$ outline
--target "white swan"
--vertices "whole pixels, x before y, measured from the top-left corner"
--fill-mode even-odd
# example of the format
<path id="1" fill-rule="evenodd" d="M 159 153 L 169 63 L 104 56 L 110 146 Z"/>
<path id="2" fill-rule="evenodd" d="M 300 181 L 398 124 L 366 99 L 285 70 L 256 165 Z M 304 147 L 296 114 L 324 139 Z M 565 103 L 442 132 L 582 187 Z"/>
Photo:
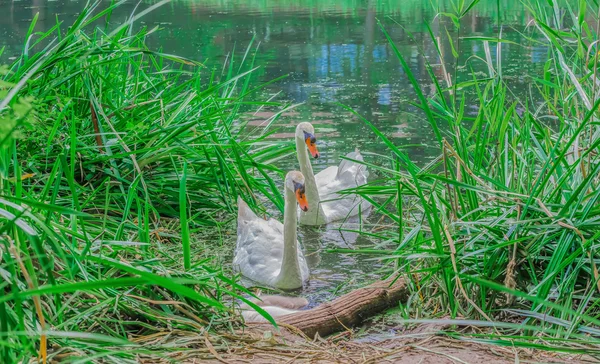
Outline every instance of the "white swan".
<path id="1" fill-rule="evenodd" d="M 309 276 L 309 270 L 305 259 L 297 241 L 297 202 L 303 211 L 308 211 L 308 206 L 305 191 L 305 181 L 303 175 L 297 171 L 291 171 L 286 175 L 284 191 L 285 198 L 284 217 L 284 224 L 274 219 L 265 220 L 257 216 L 242 199 L 238 197 L 238 226 L 237 230 L 238 238 L 233 264 L 234 269 L 240 272 L 245 276 L 257 282 L 282 289 L 293 289 L 300 288 Z"/>
<path id="2" fill-rule="evenodd" d="M 305 298 L 299 297 L 273 296 L 262 296 L 257 299 L 252 299 L 251 301 L 259 306 L 264 310 L 270 314 L 273 318 L 297 312 L 303 307 L 308 305 L 310 303 Z M 268 322 L 265 318 L 258 313 L 247 304 L 243 302 L 240 306 L 245 323 L 254 322 Z"/>
<path id="3" fill-rule="evenodd" d="M 371 206 L 369 202 L 358 196 L 347 195 L 343 196 L 337 193 L 339 191 L 360 186 L 366 184 L 368 175 L 366 166 L 350 160 L 342 160 L 339 166 L 331 166 L 320 172 L 315 176 L 312 169 L 308 152 L 315 158 L 320 157 L 316 145 L 316 139 L 313 126 L 307 122 L 302 122 L 297 126 L 295 135 L 297 155 L 301 171 L 305 178 L 307 198 L 312 208 L 308 211 L 299 211 L 299 223 L 305 225 L 321 225 L 359 214 L 359 204 L 363 212 Z M 357 149 L 345 156 L 356 161 L 363 161 L 363 157 Z"/>

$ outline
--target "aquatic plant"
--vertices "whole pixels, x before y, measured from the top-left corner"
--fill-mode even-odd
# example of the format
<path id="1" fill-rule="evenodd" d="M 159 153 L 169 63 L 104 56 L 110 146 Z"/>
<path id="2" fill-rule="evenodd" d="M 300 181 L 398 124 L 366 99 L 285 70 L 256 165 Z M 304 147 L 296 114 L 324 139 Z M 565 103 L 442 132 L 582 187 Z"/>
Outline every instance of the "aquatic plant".
<path id="1" fill-rule="evenodd" d="M 404 55 L 397 48 L 384 23 L 380 25 L 414 89 L 415 105 L 434 131 L 439 157 L 424 166 L 416 165 L 401 146 L 395 145 L 368 120 L 363 120 L 389 149 L 383 164 L 367 164 L 382 177 L 355 191 L 374 204 L 375 210 L 385 215 L 394 227 L 381 234 L 381 226 L 370 234 L 395 243 L 395 249 L 363 251 L 381 256 L 397 271 L 401 272 L 412 287 L 413 297 L 402 307 L 408 322 L 419 322 L 418 318 L 445 317 L 438 322 L 495 328 L 492 333 L 450 333 L 464 339 L 535 348 L 542 342 L 548 350 L 590 352 L 589 344 L 598 345 L 600 284 L 597 245 L 600 234 L 600 169 L 598 109 L 598 5 L 583 1 L 565 13 L 560 11 L 556 3 L 525 2 L 533 19 L 527 35 L 533 44 L 546 46 L 548 57 L 542 75 L 526 75 L 530 88 L 524 92 L 514 91 L 503 71 L 502 55 L 507 43 L 499 27 L 497 37 L 462 37 L 461 20 L 477 2 L 454 2 L 455 12 L 439 15 L 450 17 L 455 28 L 436 34 L 429 28 L 431 39 L 436 45 L 438 59 L 425 60 L 434 93 L 427 95 L 424 84 L 414 77 Z M 472 67 L 472 62 L 485 62 L 490 72 L 484 77 L 471 73 L 471 79 L 462 80 L 445 68 Z M 459 65 L 460 48 L 471 41 L 483 45 L 481 55 Z M 452 53 L 443 54 L 441 41 L 449 42 Z M 503 323 L 508 316 L 513 323 Z"/>
<path id="2" fill-rule="evenodd" d="M 35 33 L 34 17 L 20 57 L 11 65 L 0 68 L 0 285 L 0 362 L 29 362 L 37 358 L 68 361 L 132 362 L 141 358 L 176 360 L 185 355 L 197 355 L 196 346 L 216 357 L 207 333 L 234 327 L 231 305 L 245 290 L 211 259 L 226 238 L 220 233 L 230 222 L 239 194 L 258 212 L 265 202 L 281 210 L 284 204 L 273 177 L 283 175 L 272 163 L 291 154 L 290 145 L 264 141 L 268 134 L 245 135 L 242 113 L 276 107 L 272 122 L 286 107 L 247 98 L 265 85 L 253 86 L 254 60 L 251 46 L 240 61 L 230 57 L 222 69 L 210 69 L 198 62 L 148 48 L 144 40 L 159 29 L 133 29 L 140 14 L 118 28 L 93 28 L 97 21 L 109 18 L 117 3 L 103 10 L 93 3 L 68 27 L 58 24 L 44 33 Z M 567 12 L 557 11 L 557 4 L 525 3 L 534 19 L 527 34 L 536 45 L 541 34 L 549 55 L 543 74 L 529 77 L 530 92 L 516 96 L 502 68 L 503 37 L 500 27 L 497 38 L 462 37 L 461 20 L 474 7 L 491 1 L 458 1 L 438 16 L 449 17 L 456 28 L 430 35 L 438 50 L 438 60 L 425 60 L 434 93 L 425 92 L 384 26 L 393 19 L 381 19 L 381 26 L 413 86 L 418 107 L 435 133 L 440 156 L 425 166 L 416 165 L 401 147 L 390 142 L 370 121 L 363 120 L 390 150 L 385 163 L 367 164 L 380 178 L 354 191 L 374 204 L 374 215 L 383 214 L 391 229 L 364 232 L 394 244 L 393 249 L 354 250 L 380 256 L 408 282 L 413 295 L 400 309 L 407 323 L 429 321 L 490 328 L 494 331 L 471 332 L 447 331 L 447 335 L 466 340 L 570 352 L 589 352 L 597 346 L 599 286 L 596 248 L 599 235 L 598 172 L 597 66 L 597 4 L 567 2 Z M 457 70 L 473 62 L 484 62 L 488 70 L 486 77 L 459 80 Z M 460 60 L 461 49 L 467 41 L 484 45 L 479 58 Z M 438 37 L 451 43 L 444 54 Z M 496 1 L 496 14 L 505 5 Z"/>
<path id="3" fill-rule="evenodd" d="M 101 10 L 98 3 L 85 9 L 69 28 L 59 22 L 45 33 L 34 33 L 36 18 L 32 22 L 21 56 L 11 65 L 0 68 L 0 291 L 0 362 L 26 362 L 35 357 L 47 358 L 49 346 L 53 346 L 52 359 L 85 357 L 115 362 L 153 353 L 152 345 L 140 346 L 135 343 L 167 332 L 166 327 L 197 335 L 217 327 L 230 327 L 231 301 L 245 291 L 202 251 L 208 238 L 217 247 L 220 234 L 207 235 L 206 230 L 217 231 L 229 222 L 238 194 L 260 211 L 265 196 L 274 207 L 282 209 L 283 200 L 271 177 L 282 174 L 271 162 L 290 153 L 290 146 L 263 142 L 268 135 L 239 135 L 244 126 L 242 114 L 267 107 L 276 109 L 274 120 L 286 109 L 275 103 L 248 101 L 248 97 L 261 88 L 252 84 L 253 52 L 250 44 L 243 60 L 230 58 L 221 70 L 209 69 L 194 61 L 147 48 L 144 40 L 158 29 L 133 29 L 138 15 L 115 29 L 93 28 L 99 19 L 108 19 L 117 3 Z"/>

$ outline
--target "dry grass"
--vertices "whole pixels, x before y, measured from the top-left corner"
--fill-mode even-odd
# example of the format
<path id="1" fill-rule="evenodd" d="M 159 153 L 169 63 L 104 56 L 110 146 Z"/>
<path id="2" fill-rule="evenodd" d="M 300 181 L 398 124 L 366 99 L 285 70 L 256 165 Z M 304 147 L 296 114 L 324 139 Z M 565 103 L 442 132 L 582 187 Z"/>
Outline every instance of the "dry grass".
<path id="1" fill-rule="evenodd" d="M 272 327 L 256 325 L 235 333 L 218 336 L 212 336 L 189 332 L 167 332 L 155 334 L 151 337 L 138 338 L 136 341 L 145 345 L 176 346 L 181 347 L 183 342 L 187 342 L 189 350 L 179 350 L 161 359 L 150 356 L 139 357 L 141 363 L 165 363 L 174 361 L 186 363 L 387 363 L 496 363 L 519 362 L 523 363 L 534 362 L 556 363 L 563 362 L 597 362 L 590 356 L 579 354 L 563 354 L 525 348 L 502 347 L 462 341 L 434 334 L 426 326 L 420 326 L 397 338 L 378 342 L 357 342 L 349 331 L 327 339 L 319 338 L 312 340 L 292 333 L 289 329 L 284 329 L 279 333 L 274 332 Z"/>

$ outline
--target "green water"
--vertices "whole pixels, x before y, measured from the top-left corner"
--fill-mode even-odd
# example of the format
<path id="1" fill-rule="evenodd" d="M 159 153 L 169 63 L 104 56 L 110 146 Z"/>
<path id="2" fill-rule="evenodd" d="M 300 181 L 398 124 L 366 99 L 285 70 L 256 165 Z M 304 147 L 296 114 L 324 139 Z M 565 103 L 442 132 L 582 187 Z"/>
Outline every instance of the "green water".
<path id="1" fill-rule="evenodd" d="M 377 19 L 383 23 L 427 91 L 430 85 L 425 67 L 425 59 L 419 55 L 419 47 L 433 65 L 440 63 L 424 24 L 429 23 L 434 34 L 440 37 L 442 51 L 446 56 L 446 70 L 453 74 L 452 48 L 446 34 L 447 29 L 455 41 L 458 37 L 448 18 L 432 20 L 438 12 L 452 12 L 451 1 L 332 1 L 211 0 L 207 1 L 173 1 L 146 15 L 138 24 L 165 29 L 149 37 L 149 45 L 205 62 L 209 68 L 220 67 L 233 52 L 239 61 L 252 40 L 258 48 L 255 64 L 261 67 L 255 73 L 256 83 L 287 75 L 285 79 L 270 86 L 264 92 L 264 98 L 277 94 L 276 100 L 303 104 L 279 120 L 275 126 L 278 130 L 274 137 L 285 138 L 291 136 L 294 124 L 300 121 L 311 121 L 316 125 L 322 157 L 317 163 L 323 167 L 338 162 L 339 155 L 352 151 L 355 145 L 365 152 L 384 152 L 383 147 L 359 120 L 335 105 L 337 101 L 352 107 L 381 129 L 399 145 L 407 147 L 415 160 L 423 160 L 436 155 L 427 146 L 433 137 L 430 127 L 410 102 L 415 99 L 412 89 L 398 61 L 377 25 Z M 526 47 L 525 25 L 531 20 L 520 1 L 501 0 L 499 12 L 497 1 L 483 0 L 462 20 L 462 36 L 498 36 L 498 19 L 502 27 L 502 37 L 517 43 L 502 45 L 502 67 L 505 76 L 512 76 L 516 88 L 528 86 L 525 76 L 542 67 L 546 57 L 546 47 Z M 0 3 L 0 37 L 7 48 L 3 58 L 15 57 L 22 50 L 25 35 L 35 14 L 40 12 L 36 30 L 48 30 L 59 19 L 69 24 L 84 5 L 85 1 L 5 1 Z M 471 67 L 477 72 L 488 72 L 485 64 L 472 57 L 486 58 L 481 41 L 462 41 L 457 50 L 460 54 L 459 64 L 459 74 L 470 78 Z M 137 2 L 131 1 L 114 13 L 110 21 L 116 25 L 127 19 L 136 7 Z M 254 116 L 253 125 L 259 125 L 273 113 L 265 111 Z M 151 2 L 137 6 L 137 12 L 144 10 Z M 440 67 L 435 67 L 441 82 L 443 75 Z M 495 60 L 496 48 L 492 43 L 491 54 Z"/>
<path id="2" fill-rule="evenodd" d="M 432 146 L 433 132 L 417 108 L 411 104 L 416 98 L 404 71 L 378 26 L 380 20 L 394 40 L 427 93 L 432 89 L 421 52 L 432 63 L 439 80 L 443 83 L 443 74 L 435 48 L 424 24 L 429 24 L 434 35 L 440 38 L 440 46 L 446 62 L 446 71 L 464 80 L 471 79 L 473 71 L 480 77 L 488 73 L 482 41 L 457 40 L 461 37 L 476 36 L 496 37 L 502 31 L 502 37 L 516 43 L 502 45 L 501 54 L 502 71 L 515 92 L 529 92 L 527 75 L 540 72 L 546 60 L 547 49 L 544 45 L 528 46 L 526 26 L 531 19 L 520 1 L 481 1 L 461 22 L 462 35 L 457 34 L 449 18 L 435 17 L 439 12 L 453 12 L 450 1 L 332 1 L 213 0 L 209 1 L 173 1 L 146 15 L 137 25 L 164 28 L 147 39 L 149 44 L 164 51 L 206 62 L 208 69 L 219 68 L 233 54 L 238 63 L 252 40 L 256 54 L 255 64 L 260 67 L 255 73 L 255 84 L 286 76 L 261 91 L 260 98 L 302 104 L 275 122 L 273 139 L 292 138 L 295 123 L 311 120 L 316 128 L 321 156 L 314 167 L 316 172 L 339 162 L 339 157 L 358 147 L 369 161 L 373 153 L 385 153 L 385 148 L 358 119 L 335 104 L 341 102 L 353 108 L 378 127 L 396 144 L 406 149 L 414 160 L 423 163 L 438 154 Z M 337 232 L 302 228 L 301 232 L 311 265 L 312 279 L 307 291 L 313 304 L 328 298 L 337 287 L 349 288 L 348 282 L 360 282 L 375 276 L 374 261 L 361 256 L 349 256 L 322 252 L 327 247 L 373 245 L 370 241 L 349 233 L 345 241 Z M 25 35 L 35 14 L 39 13 L 36 31 L 47 30 L 60 20 L 69 25 L 84 5 L 85 1 L 34 1 L 0 1 L 0 46 L 5 46 L 2 62 L 8 62 L 22 51 Z M 110 24 L 121 24 L 135 11 L 139 12 L 154 4 L 148 1 L 136 7 L 137 1 L 131 1 L 116 10 Z M 272 110 L 250 115 L 252 127 L 259 128 L 272 114 Z M 459 58 L 456 63 L 452 57 L 453 48 L 448 36 L 452 37 Z M 295 159 L 282 163 L 281 168 L 295 167 Z M 492 59 L 496 60 L 497 50 L 493 42 L 490 51 Z M 375 216 L 366 223 L 374 223 Z"/>

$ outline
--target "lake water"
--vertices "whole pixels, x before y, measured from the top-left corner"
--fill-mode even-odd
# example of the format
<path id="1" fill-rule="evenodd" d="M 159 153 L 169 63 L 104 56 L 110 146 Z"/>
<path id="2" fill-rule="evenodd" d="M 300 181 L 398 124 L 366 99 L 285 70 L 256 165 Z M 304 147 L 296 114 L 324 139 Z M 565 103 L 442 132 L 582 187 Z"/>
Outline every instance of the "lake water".
<path id="1" fill-rule="evenodd" d="M 453 12 L 449 1 L 404 0 L 400 1 L 316 0 L 222 0 L 194 1 L 172 1 L 140 19 L 139 25 L 164 28 L 149 38 L 149 46 L 204 62 L 210 67 L 220 67 L 231 54 L 238 62 L 253 39 L 253 48 L 258 47 L 255 64 L 261 67 L 255 73 L 255 83 L 266 82 L 281 76 L 288 77 L 266 87 L 260 97 L 302 104 L 277 121 L 275 138 L 290 138 L 298 121 L 312 121 L 316 129 L 322 158 L 316 161 L 315 172 L 340 162 L 339 157 L 358 148 L 370 159 L 369 153 L 386 153 L 385 148 L 360 120 L 336 104 L 347 104 L 373 123 L 398 145 L 406 149 L 415 161 L 424 162 L 438 154 L 432 143 L 434 137 L 430 126 L 412 103 L 416 98 L 407 77 L 388 42 L 379 28 L 378 21 L 385 27 L 427 92 L 432 91 L 423 53 L 432 64 L 441 83 L 443 76 L 435 48 L 425 25 L 430 24 L 434 36 L 439 37 L 448 72 L 454 73 L 453 48 L 447 34 L 455 40 L 459 38 L 449 20 L 434 16 L 441 12 Z M 519 0 L 483 0 L 461 21 L 462 37 L 475 36 L 496 37 L 501 29 L 502 37 L 516 43 L 502 45 L 501 60 L 504 74 L 515 90 L 527 92 L 528 75 L 542 70 L 548 49 L 543 46 L 526 46 L 527 24 L 532 20 Z M 337 287 L 349 287 L 348 283 L 363 281 L 374 273 L 374 262 L 363 257 L 323 253 L 327 247 L 368 245 L 372 242 L 352 236 L 347 243 L 336 232 L 302 228 L 301 234 L 309 254 L 313 278 L 307 292 L 313 304 L 331 297 Z M 21 52 L 31 20 L 39 12 L 36 30 L 43 31 L 53 26 L 59 18 L 70 25 L 86 1 L 20 1 L 2 0 L 0 4 L 0 46 L 6 47 L 0 60 L 7 62 Z M 471 73 L 488 74 L 482 41 L 463 40 L 460 44 L 457 74 L 462 79 L 472 79 Z M 138 5 L 132 1 L 117 9 L 110 20 L 113 25 L 125 21 L 135 9 L 138 13 L 154 4 L 149 0 Z M 253 116 L 252 125 L 258 127 L 272 113 L 262 112 Z M 493 42 L 491 49 L 491 58 L 496 59 L 496 48 Z"/>
<path id="2" fill-rule="evenodd" d="M 383 24 L 409 63 L 413 72 L 426 88 L 430 86 L 424 60 L 420 55 L 420 48 L 432 64 L 440 63 L 424 23 L 430 23 L 435 36 L 442 38 L 441 49 L 447 57 L 447 71 L 453 74 L 452 49 L 445 30 L 456 40 L 458 36 L 448 18 L 432 20 L 438 12 L 452 12 L 450 1 L 392 0 L 383 1 L 285 0 L 230 0 L 188 1 L 176 0 L 157 9 L 142 18 L 139 23 L 149 27 L 160 26 L 163 30 L 150 37 L 149 44 L 164 51 L 203 61 L 210 67 L 220 67 L 231 54 L 239 61 L 253 38 L 258 50 L 255 63 L 260 67 L 255 74 L 257 84 L 287 75 L 286 79 L 275 83 L 264 91 L 266 98 L 278 93 L 277 100 L 303 104 L 278 121 L 279 132 L 274 136 L 285 138 L 293 132 L 293 125 L 300 121 L 312 121 L 317 129 L 322 156 L 318 163 L 324 166 L 339 162 L 339 155 L 352 151 L 355 146 L 366 152 L 386 152 L 370 130 L 354 116 L 337 106 L 338 102 L 348 105 L 372 122 L 396 143 L 407 148 L 416 161 L 436 156 L 437 151 L 427 148 L 433 137 L 431 128 L 411 102 L 415 100 L 411 85 L 378 25 L 377 20 Z M 516 43 L 502 45 L 503 73 L 525 89 L 527 80 L 524 76 L 541 67 L 546 60 L 546 46 L 524 47 L 527 42 L 522 33 L 531 19 L 519 1 L 501 0 L 498 13 L 496 1 L 482 0 L 462 22 L 463 36 L 497 36 L 501 23 L 503 37 Z M 40 0 L 20 1 L 3 0 L 0 4 L 0 38 L 6 47 L 3 60 L 18 55 L 24 43 L 24 38 L 35 14 L 40 12 L 36 30 L 48 30 L 58 19 L 70 24 L 86 1 L 44 1 Z M 460 54 L 459 66 L 469 65 L 458 70 L 470 79 L 470 66 L 477 72 L 487 72 L 487 66 L 473 57 L 485 58 L 482 41 L 463 41 L 458 50 Z M 137 1 L 130 1 L 116 10 L 111 19 L 112 23 L 117 24 L 127 19 L 136 8 Z M 257 114 L 253 125 L 258 125 L 270 115 L 266 112 Z M 137 7 L 138 13 L 153 3 L 146 1 Z M 434 67 L 442 82 L 441 67 Z M 492 44 L 491 53 L 495 60 L 496 49 Z"/>

